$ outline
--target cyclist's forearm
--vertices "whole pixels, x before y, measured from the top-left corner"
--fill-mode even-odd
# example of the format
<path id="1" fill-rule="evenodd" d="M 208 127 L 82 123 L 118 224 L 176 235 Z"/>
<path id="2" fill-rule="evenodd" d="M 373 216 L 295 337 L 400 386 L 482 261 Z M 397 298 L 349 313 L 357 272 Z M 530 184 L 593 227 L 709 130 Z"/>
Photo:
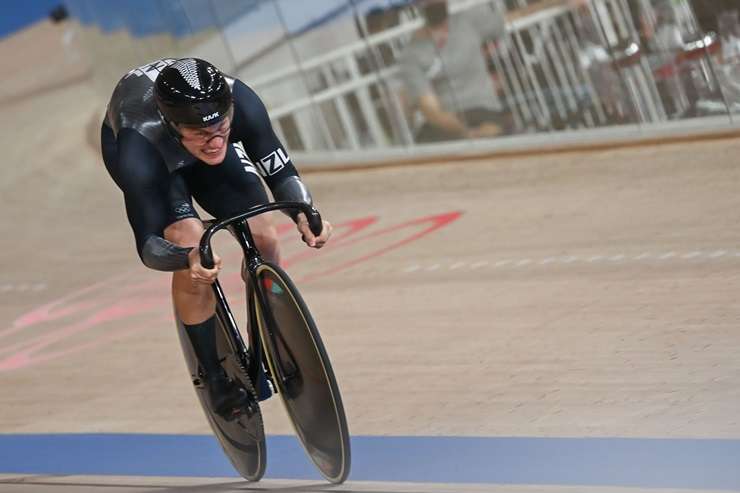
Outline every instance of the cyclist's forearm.
<path id="1" fill-rule="evenodd" d="M 313 205 L 312 197 L 307 187 L 301 180 L 299 176 L 292 175 L 287 177 L 277 184 L 272 190 L 273 195 L 276 201 L 283 201 L 298 202 Z M 282 210 L 295 221 L 299 212 L 294 210 Z"/>
<path id="2" fill-rule="evenodd" d="M 155 270 L 164 271 L 175 271 L 189 268 L 188 254 L 192 249 L 192 247 L 181 247 L 172 243 L 161 237 L 154 235 L 150 235 L 144 242 L 139 252 L 142 262 L 148 267 Z"/>

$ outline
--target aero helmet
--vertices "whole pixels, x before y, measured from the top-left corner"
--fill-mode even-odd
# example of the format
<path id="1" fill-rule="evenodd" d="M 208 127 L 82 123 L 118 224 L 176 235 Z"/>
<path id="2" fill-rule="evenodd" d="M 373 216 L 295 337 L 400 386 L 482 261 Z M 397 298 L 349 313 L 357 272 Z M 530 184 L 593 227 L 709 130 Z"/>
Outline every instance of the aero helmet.
<path id="1" fill-rule="evenodd" d="M 224 76 L 218 69 L 208 62 L 195 58 L 184 58 L 176 61 L 171 65 L 163 69 L 156 79 L 154 93 L 157 106 L 164 120 L 173 126 L 182 125 L 201 127 L 210 126 L 219 122 L 226 116 L 232 105 L 232 95 L 231 90 Z"/>

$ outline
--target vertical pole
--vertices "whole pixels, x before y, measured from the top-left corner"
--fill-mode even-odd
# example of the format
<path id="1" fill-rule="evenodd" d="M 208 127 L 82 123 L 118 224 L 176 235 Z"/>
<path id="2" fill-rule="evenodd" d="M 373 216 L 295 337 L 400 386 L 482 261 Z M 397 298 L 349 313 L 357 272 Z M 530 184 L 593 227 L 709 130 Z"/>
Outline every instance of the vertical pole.
<path id="1" fill-rule="evenodd" d="M 375 146 L 387 146 L 388 142 L 379 120 L 370 96 L 368 85 L 364 84 L 363 86 L 356 89 L 356 95 Z M 347 65 L 351 80 L 355 81 L 361 78 L 357 62 L 353 54 L 349 54 L 344 61 Z"/>
<path id="2" fill-rule="evenodd" d="M 342 128 L 342 132 L 347 138 L 349 146 L 352 150 L 356 150 L 360 149 L 360 145 L 354 123 L 349 109 L 344 98 L 344 95 L 340 93 L 329 101 L 337 110 L 340 120 Z M 338 81 L 334 75 L 331 62 L 322 65 L 321 70 L 329 83 L 330 87 L 338 85 Z"/>
<path id="3" fill-rule="evenodd" d="M 297 66 L 299 70 L 300 76 L 308 93 L 308 97 L 312 102 L 312 111 L 323 135 L 326 143 L 329 150 L 336 150 L 336 146 L 334 142 L 330 131 L 324 116 L 311 91 L 306 77 L 306 73 L 302 65 L 301 60 L 296 49 L 280 6 L 277 0 L 273 0 L 273 4 L 276 14 L 285 34 L 285 39 Z M 317 150 L 315 149 L 305 149 L 308 150 Z"/>

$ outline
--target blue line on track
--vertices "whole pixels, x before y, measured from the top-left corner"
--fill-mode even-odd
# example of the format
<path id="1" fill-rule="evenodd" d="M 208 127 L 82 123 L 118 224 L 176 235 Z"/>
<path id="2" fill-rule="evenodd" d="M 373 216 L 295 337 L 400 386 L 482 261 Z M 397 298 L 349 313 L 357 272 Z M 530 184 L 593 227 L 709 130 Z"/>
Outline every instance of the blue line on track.
<path id="1" fill-rule="evenodd" d="M 740 440 L 685 439 L 569 438 L 510 438 L 367 436 L 357 436 L 352 439 L 353 462 L 351 480 L 463 483 L 616 486 L 657 488 L 719 489 L 740 491 Z M 224 477 L 236 475 L 213 437 L 202 435 L 79 434 L 18 435 L 0 435 L 0 473 Z M 266 477 L 285 479 L 320 479 L 295 438 L 288 436 L 269 436 L 268 441 L 268 467 Z"/>

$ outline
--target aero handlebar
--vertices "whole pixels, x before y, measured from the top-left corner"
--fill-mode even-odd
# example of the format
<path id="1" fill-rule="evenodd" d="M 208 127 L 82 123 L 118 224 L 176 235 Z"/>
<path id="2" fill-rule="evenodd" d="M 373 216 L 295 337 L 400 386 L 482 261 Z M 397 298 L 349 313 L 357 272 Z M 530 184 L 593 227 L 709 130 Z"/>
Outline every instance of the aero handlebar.
<path id="1" fill-rule="evenodd" d="M 289 209 L 297 210 L 304 213 L 307 217 L 310 230 L 316 236 L 320 235 L 323 228 L 323 223 L 319 212 L 312 206 L 304 203 L 296 202 L 274 202 L 256 206 L 241 214 L 222 220 L 217 221 L 205 231 L 201 239 L 199 249 L 200 249 L 201 265 L 207 269 L 212 269 L 214 265 L 213 255 L 211 245 L 211 238 L 216 232 L 233 224 L 261 214 L 269 211 Z"/>

